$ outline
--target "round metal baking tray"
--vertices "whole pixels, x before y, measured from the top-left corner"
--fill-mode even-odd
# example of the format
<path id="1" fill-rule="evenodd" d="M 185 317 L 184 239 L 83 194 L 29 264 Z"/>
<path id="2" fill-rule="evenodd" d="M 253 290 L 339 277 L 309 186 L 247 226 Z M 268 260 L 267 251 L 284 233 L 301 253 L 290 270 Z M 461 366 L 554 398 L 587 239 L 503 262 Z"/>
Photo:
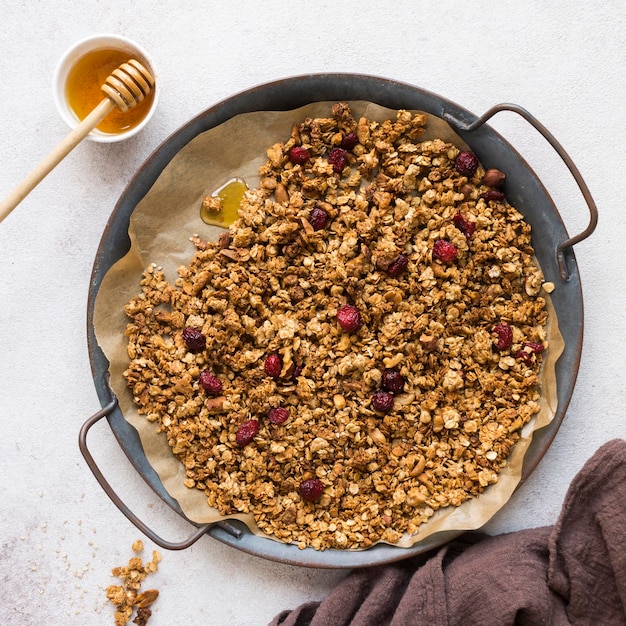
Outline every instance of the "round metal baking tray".
<path id="1" fill-rule="evenodd" d="M 400 548 L 384 544 L 362 551 L 304 549 L 256 536 L 239 522 L 222 522 L 208 526 L 199 526 L 190 521 L 191 535 L 181 542 L 166 541 L 136 516 L 111 487 L 89 451 L 87 437 L 92 426 L 104 417 L 134 467 L 156 493 L 175 511 L 184 517 L 179 505 L 166 491 L 146 458 L 137 432 L 125 419 L 108 384 L 108 361 L 96 341 L 93 322 L 94 304 L 101 282 L 110 267 L 128 252 L 130 244 L 128 234 L 129 220 L 135 208 L 173 157 L 198 134 L 215 127 L 238 114 L 266 110 L 292 110 L 315 101 L 338 101 L 367 100 L 391 109 L 418 109 L 446 120 L 478 156 L 485 167 L 496 167 L 508 173 L 504 189 L 507 198 L 525 217 L 532 227 L 534 248 L 547 280 L 557 284 L 552 299 L 566 347 L 556 365 L 558 403 L 555 417 L 549 425 L 536 432 L 524 461 L 522 482 L 528 478 L 552 442 L 564 418 L 574 387 L 580 362 L 583 337 L 583 301 L 580 276 L 572 246 L 590 235 L 596 227 L 597 211 L 587 187 L 573 162 L 552 134 L 526 110 L 514 104 L 498 104 L 479 117 L 442 97 L 411 85 L 374 76 L 349 74 L 316 74 L 289 78 L 258 86 L 222 101 L 196 116 L 163 142 L 139 169 L 119 199 L 104 231 L 94 262 L 89 291 L 87 319 L 88 347 L 94 382 L 102 408 L 85 422 L 79 433 L 79 447 L 90 468 L 103 488 L 124 515 L 149 538 L 164 549 L 185 549 L 206 534 L 238 549 L 271 560 L 310 567 L 351 568 L 383 564 L 422 554 L 451 540 L 461 532 L 435 534 L 410 548 Z M 576 181 L 590 212 L 589 224 L 584 231 L 573 237 L 569 236 L 554 202 L 538 178 L 518 152 L 486 122 L 500 112 L 512 112 L 523 117 L 531 126 L 538 130 L 562 159 Z"/>

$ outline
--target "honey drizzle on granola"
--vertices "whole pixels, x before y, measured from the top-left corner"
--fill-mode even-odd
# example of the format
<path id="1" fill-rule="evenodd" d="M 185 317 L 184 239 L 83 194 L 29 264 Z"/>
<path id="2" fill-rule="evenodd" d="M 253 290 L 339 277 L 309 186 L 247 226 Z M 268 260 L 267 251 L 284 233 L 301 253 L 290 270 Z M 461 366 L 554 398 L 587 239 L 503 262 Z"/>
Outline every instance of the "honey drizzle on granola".
<path id="1" fill-rule="evenodd" d="M 236 221 L 243 196 L 248 189 L 246 182 L 242 178 L 235 177 L 220 187 L 209 196 L 204 198 L 200 211 L 200 216 L 203 222 L 209 225 L 219 226 L 227 228 Z"/>

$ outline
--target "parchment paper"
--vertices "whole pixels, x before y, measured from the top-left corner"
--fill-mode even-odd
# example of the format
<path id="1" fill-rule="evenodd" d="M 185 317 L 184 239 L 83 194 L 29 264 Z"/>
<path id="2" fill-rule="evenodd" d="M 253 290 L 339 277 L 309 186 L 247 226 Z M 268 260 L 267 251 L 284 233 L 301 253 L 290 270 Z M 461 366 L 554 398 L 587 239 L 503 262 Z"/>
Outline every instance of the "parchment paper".
<path id="1" fill-rule="evenodd" d="M 289 137 L 293 123 L 308 117 L 329 117 L 332 103 L 319 102 L 288 112 L 267 111 L 242 114 L 197 136 L 174 157 L 136 208 L 131 218 L 129 232 L 131 248 L 127 255 L 111 267 L 103 279 L 94 305 L 94 328 L 97 340 L 110 363 L 110 383 L 125 419 L 138 431 L 147 458 L 159 476 L 167 492 L 176 500 L 187 517 L 196 523 L 205 524 L 225 519 L 216 509 L 210 508 L 202 492 L 184 487 L 185 473 L 183 466 L 172 453 L 164 434 L 157 434 L 155 425 L 138 414 L 123 374 L 129 363 L 125 330 L 129 321 L 123 310 L 128 301 L 140 292 L 139 283 L 144 270 L 151 262 L 163 268 L 168 282 L 176 281 L 177 268 L 190 262 L 195 250 L 189 239 L 195 233 L 208 240 L 216 240 L 224 229 L 204 224 L 198 216 L 202 197 L 213 192 L 233 177 L 243 178 L 251 189 L 259 183 L 258 169 L 266 160 L 266 149 L 278 141 L 284 141 Z M 470 530 L 481 527 L 508 501 L 520 480 L 524 457 L 536 430 L 549 424 L 556 412 L 557 400 L 554 366 L 564 347 L 555 314 L 548 295 L 544 293 L 549 305 L 549 349 L 545 352 L 541 378 L 542 398 L 540 411 L 522 430 L 521 440 L 515 445 L 506 467 L 500 472 L 498 482 L 490 486 L 478 497 L 469 500 L 460 506 L 441 509 L 413 535 L 405 535 L 396 546 L 408 547 L 436 532 Z M 463 149 L 469 148 L 443 120 L 428 114 L 428 123 L 422 139 L 441 138 Z M 354 117 L 366 116 L 379 121 L 395 118 L 397 112 L 366 102 L 350 102 Z M 267 537 L 256 525 L 251 515 L 230 515 L 245 522 L 253 533 Z"/>

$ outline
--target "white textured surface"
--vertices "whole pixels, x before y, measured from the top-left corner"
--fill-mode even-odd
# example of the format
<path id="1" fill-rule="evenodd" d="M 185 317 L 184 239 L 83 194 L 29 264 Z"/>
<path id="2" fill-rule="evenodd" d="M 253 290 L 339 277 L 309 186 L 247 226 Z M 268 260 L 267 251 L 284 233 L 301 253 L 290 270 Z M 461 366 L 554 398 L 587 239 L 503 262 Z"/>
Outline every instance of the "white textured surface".
<path id="1" fill-rule="evenodd" d="M 112 611 L 103 594 L 112 566 L 125 563 L 139 532 L 121 515 L 93 479 L 78 450 L 77 433 L 84 420 L 99 408 L 90 372 L 85 333 L 85 313 L 91 265 L 107 218 L 130 176 L 158 144 L 192 116 L 225 97 L 266 81 L 303 73 L 345 71 L 379 75 L 414 84 L 449 98 L 478 115 L 500 101 L 513 101 L 529 109 L 556 135 L 575 161 L 599 205 L 600 223 L 594 236 L 576 247 L 586 304 L 585 341 L 579 377 L 568 414 L 550 451 L 510 504 L 488 527 L 492 533 L 554 523 L 570 479 L 603 441 L 625 436 L 626 282 L 624 243 L 626 232 L 624 97 L 626 90 L 626 5 L 620 0 L 606 2 L 509 0 L 462 3 L 453 0 L 348 1 L 291 2 L 244 0 L 233 2 L 138 0 L 133 2 L 86 0 L 80 3 L 4 0 L 0 30 L 0 100 L 2 104 L 0 196 L 4 196 L 67 132 L 52 106 L 51 79 L 58 57 L 76 40 L 98 32 L 118 32 L 142 42 L 157 63 L 162 99 L 152 124 L 137 137 L 122 145 L 81 144 L 0 226 L 0 545 L 0 620 L 4 625 L 59 624 L 113 624 Z M 280 610 L 325 595 L 345 572 L 312 570 L 265 562 L 206 538 L 185 552 L 165 553 L 160 571 L 151 582 L 162 590 L 150 625 L 190 624 L 243 625 L 265 624 Z M 493 123 L 522 152 L 548 187 L 572 234 L 587 224 L 586 208 L 570 176 L 542 139 L 521 120 L 506 118 Z M 106 426 L 94 430 L 89 443 L 114 485 L 131 500 L 137 512 L 173 539 L 185 537 L 189 528 L 170 514 L 134 472 Z"/>

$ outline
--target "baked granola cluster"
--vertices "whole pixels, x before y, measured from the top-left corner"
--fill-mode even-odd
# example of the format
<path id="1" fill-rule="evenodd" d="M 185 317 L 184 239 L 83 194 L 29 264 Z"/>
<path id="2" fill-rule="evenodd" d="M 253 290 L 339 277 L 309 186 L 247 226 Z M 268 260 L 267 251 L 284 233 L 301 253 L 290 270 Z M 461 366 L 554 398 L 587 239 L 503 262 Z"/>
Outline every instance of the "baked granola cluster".
<path id="1" fill-rule="evenodd" d="M 127 304 L 129 365 L 125 375 L 140 413 L 156 424 L 187 471 L 186 486 L 204 491 L 209 505 L 224 514 L 251 513 L 262 531 L 280 540 L 318 549 L 366 548 L 381 540 L 395 544 L 404 533 L 413 533 L 441 507 L 458 506 L 497 481 L 523 425 L 539 410 L 539 370 L 546 343 L 546 303 L 541 291 L 544 278 L 533 257 L 529 226 L 499 190 L 505 173 L 483 169 L 473 154 L 442 140 L 421 140 L 428 116 L 404 111 L 384 123 L 354 118 L 348 104 L 337 103 L 328 118 L 307 119 L 295 126 L 289 139 L 269 147 L 259 186 L 245 194 L 237 222 L 215 243 L 192 237 L 198 251 L 172 284 L 155 264 L 147 268 L 141 281 L 142 293 Z"/>
<path id="2" fill-rule="evenodd" d="M 151 607 L 158 597 L 159 591 L 155 589 L 141 590 L 142 584 L 149 575 L 158 571 L 158 564 L 161 560 L 161 554 L 154 549 L 151 560 L 145 563 L 140 556 L 134 556 L 130 558 L 127 565 L 112 568 L 112 575 L 120 579 L 121 584 L 107 586 L 106 591 L 107 599 L 115 606 L 114 622 L 115 626 L 126 626 L 134 615 L 132 622 L 138 626 L 145 626 L 152 614 Z M 140 554 L 144 548 L 142 540 L 137 540 L 132 544 L 133 553 Z"/>

